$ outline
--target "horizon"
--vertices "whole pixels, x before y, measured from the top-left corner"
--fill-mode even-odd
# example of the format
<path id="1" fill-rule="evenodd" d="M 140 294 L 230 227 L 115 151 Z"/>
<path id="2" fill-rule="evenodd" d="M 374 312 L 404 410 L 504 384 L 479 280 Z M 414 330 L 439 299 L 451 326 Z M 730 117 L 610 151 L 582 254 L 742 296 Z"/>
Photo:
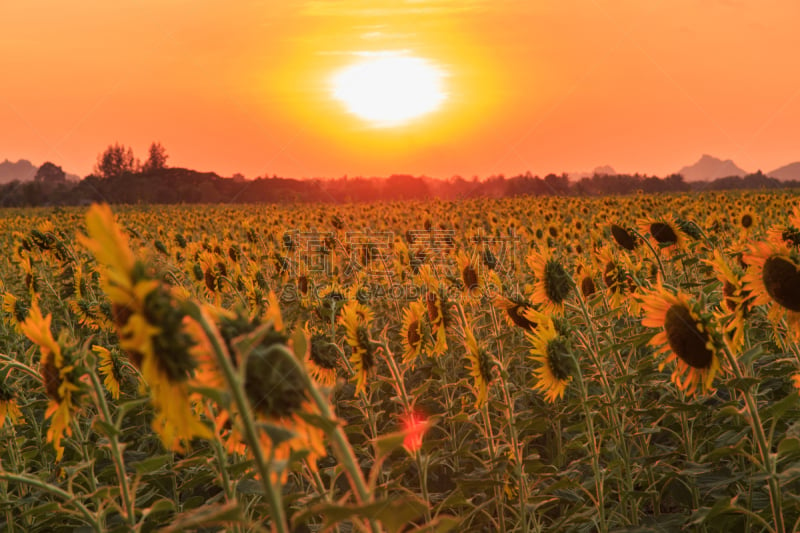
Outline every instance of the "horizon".
<path id="1" fill-rule="evenodd" d="M 609 165 L 618 173 L 668 176 L 706 154 L 734 162 L 747 172 L 771 171 L 798 160 L 796 125 L 800 120 L 800 72 L 791 65 L 790 51 L 800 48 L 800 38 L 792 23 L 800 14 L 800 4 L 779 0 L 765 7 L 752 0 L 720 0 L 697 6 L 685 1 L 664 5 L 578 0 L 568 6 L 532 6 L 516 1 L 458 3 L 450 0 L 299 2 L 288 6 L 270 0 L 232 6 L 127 0 L 110 5 L 94 0 L 71 7 L 52 0 L 0 5 L 0 69 L 7 81 L 0 96 L 0 158 L 29 160 L 38 166 L 48 160 L 81 177 L 91 174 L 97 155 L 115 141 L 131 147 L 143 159 L 150 141 L 162 142 L 170 157 L 168 164 L 228 176 L 281 176 L 305 180 L 319 177 L 412 175 L 446 179 L 455 176 L 578 174 Z"/>
<path id="2" fill-rule="evenodd" d="M 470 176 L 455 175 L 449 176 L 432 176 L 424 174 L 392 173 L 380 175 L 352 175 L 346 174 L 338 176 L 292 176 L 273 174 L 256 175 L 251 177 L 238 173 L 227 175 L 219 173 L 214 170 L 196 169 L 183 166 L 166 165 L 165 169 L 170 168 L 186 170 L 203 174 L 214 174 L 221 178 L 230 179 L 236 179 L 238 175 L 246 181 L 274 178 L 303 181 L 333 181 L 347 179 L 387 179 L 397 177 L 431 180 L 445 182 L 461 179 L 465 181 L 474 181 L 483 182 L 495 178 L 512 178 L 528 176 L 541 179 L 549 175 L 562 176 L 566 175 L 570 180 L 578 180 L 596 175 L 621 176 L 625 175 L 630 176 L 655 177 L 661 179 L 674 175 L 680 175 L 688 182 L 712 181 L 716 179 L 740 175 L 740 176 L 762 174 L 768 177 L 774 172 L 782 170 L 786 167 L 800 165 L 800 160 L 788 163 L 766 172 L 761 168 L 753 170 L 743 169 L 730 159 L 723 160 L 708 154 L 702 154 L 700 158 L 694 163 L 687 165 L 676 171 L 661 175 L 638 171 L 630 172 L 619 172 L 613 165 L 599 165 L 592 170 L 576 171 L 550 171 L 541 173 L 528 171 L 513 174 L 495 173 L 480 176 L 476 175 Z M 682 171 L 698 165 L 708 158 L 714 160 L 714 164 L 722 164 L 731 163 L 743 172 L 739 174 L 721 175 L 703 178 L 688 178 Z M 25 162 L 36 168 L 41 167 L 25 157 L 13 161 L 6 156 L 0 164 L 17 164 Z M 62 168 L 68 178 L 77 177 L 79 181 L 95 175 L 92 173 L 81 175 Z M 41 164 L 48 162 L 58 165 L 56 161 L 45 161 Z"/>

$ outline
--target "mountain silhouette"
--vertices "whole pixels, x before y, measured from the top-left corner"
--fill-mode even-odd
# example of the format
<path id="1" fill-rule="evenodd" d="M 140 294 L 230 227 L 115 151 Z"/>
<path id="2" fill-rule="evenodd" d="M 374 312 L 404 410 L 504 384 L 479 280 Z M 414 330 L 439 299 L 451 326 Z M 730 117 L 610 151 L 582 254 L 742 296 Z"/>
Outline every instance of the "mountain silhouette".
<path id="1" fill-rule="evenodd" d="M 33 180 L 39 168 L 26 159 L 21 159 L 15 163 L 7 159 L 0 163 L 0 184 L 9 183 L 13 181 L 17 181 L 24 182 Z M 70 182 L 76 182 L 81 180 L 80 176 L 74 174 L 66 173 L 64 178 Z"/>
<path id="2" fill-rule="evenodd" d="M 16 162 L 12 162 L 7 159 L 0 163 L 0 183 L 8 183 L 16 180 L 21 181 L 26 181 L 33 180 L 38 168 L 29 161 L 24 159 L 22 159 Z"/>
<path id="3" fill-rule="evenodd" d="M 800 181 L 800 162 L 795 162 L 779 167 L 779 168 L 767 173 L 768 176 L 784 181 L 788 181 L 795 180 Z"/>
<path id="4" fill-rule="evenodd" d="M 678 173 L 684 176 L 687 181 L 701 181 L 733 176 L 743 176 L 748 173 L 738 166 L 731 160 L 722 160 L 706 154 L 704 154 L 694 165 L 684 166 Z"/>

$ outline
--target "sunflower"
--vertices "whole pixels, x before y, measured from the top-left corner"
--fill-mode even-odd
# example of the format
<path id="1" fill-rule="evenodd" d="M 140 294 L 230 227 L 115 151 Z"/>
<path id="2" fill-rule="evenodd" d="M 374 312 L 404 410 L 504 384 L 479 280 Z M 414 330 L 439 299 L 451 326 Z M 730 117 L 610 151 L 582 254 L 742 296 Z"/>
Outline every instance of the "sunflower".
<path id="1" fill-rule="evenodd" d="M 767 233 L 769 241 L 778 246 L 787 246 L 793 249 L 800 249 L 800 204 L 794 207 L 792 214 L 789 217 L 787 224 L 774 226 L 769 229 Z"/>
<path id="2" fill-rule="evenodd" d="M 710 390 L 714 377 L 720 368 L 719 351 L 721 344 L 709 316 L 702 314 L 700 304 L 690 301 L 689 297 L 683 293 L 673 294 L 660 286 L 640 296 L 644 313 L 641 325 L 662 330 L 651 339 L 649 344 L 658 348 L 656 353 L 668 354 L 658 366 L 661 371 L 668 362 L 675 361 L 675 366 L 671 380 L 681 389 L 692 395 L 700 384 L 703 392 Z"/>
<path id="3" fill-rule="evenodd" d="M 613 238 L 619 246 L 629 251 L 633 251 L 641 244 L 637 236 L 624 227 L 613 223 L 609 228 Z"/>
<path id="4" fill-rule="evenodd" d="M 800 338 L 800 259 L 797 252 L 789 249 L 786 245 L 779 246 L 772 243 L 760 242 L 752 245 L 744 255 L 744 260 L 749 266 L 748 270 L 743 279 L 745 286 L 753 295 L 752 305 L 772 305 L 769 314 L 770 319 L 777 321 L 782 316 L 786 317 L 795 338 Z"/>
<path id="5" fill-rule="evenodd" d="M 596 271 L 595 267 L 585 261 L 580 261 L 577 266 L 575 271 L 576 275 L 575 279 L 579 279 L 578 287 L 583 298 L 587 300 L 596 294 L 598 289 L 595 281 Z"/>
<path id="6" fill-rule="evenodd" d="M 339 348 L 331 342 L 326 334 L 317 332 L 312 333 L 306 328 L 306 335 L 310 338 L 306 358 L 306 367 L 310 375 L 321 385 L 327 387 L 333 387 L 336 381 L 337 371 L 340 355 Z"/>
<path id="7" fill-rule="evenodd" d="M 179 293 L 147 274 L 145 265 L 134 257 L 125 237 L 115 222 L 109 206 L 93 205 L 86 215 L 86 224 L 89 236 L 79 235 L 79 241 L 93 252 L 101 270 L 101 285 L 112 304 L 112 312 L 121 347 L 140 370 L 149 388 L 151 401 L 156 411 L 152 425 L 166 447 L 173 450 L 183 450 L 181 442 L 196 437 L 210 437 L 211 433 L 195 414 L 189 394 L 188 382 L 197 364 L 190 352 L 194 340 L 184 329 L 185 312 L 180 304 Z"/>
<path id="8" fill-rule="evenodd" d="M 57 454 L 57 462 L 63 458 L 64 450 L 61 441 L 63 437 L 72 435 L 70 424 L 75 408 L 75 400 L 80 390 L 79 371 L 73 363 L 73 347 L 66 342 L 65 331 L 59 336 L 59 341 L 54 340 L 50 328 L 52 316 L 43 317 L 37 301 L 34 301 L 28 316 L 21 325 L 22 331 L 34 344 L 38 345 L 41 353 L 40 367 L 43 383 L 50 402 L 44 416 L 51 421 L 47 434 L 47 442 L 52 442 Z"/>
<path id="9" fill-rule="evenodd" d="M 6 382 L 3 376 L 0 382 L 0 429 L 2 429 L 5 423 L 6 417 L 10 420 L 11 424 L 15 425 L 22 421 L 22 414 L 18 406 L 15 392 Z"/>
<path id="10" fill-rule="evenodd" d="M 649 234 L 654 247 L 662 249 L 665 253 L 670 254 L 683 250 L 686 246 L 686 239 L 676 218 L 670 214 L 666 216 L 648 219 L 642 219 L 638 221 L 638 228 L 643 235 Z"/>
<path id="11" fill-rule="evenodd" d="M 752 232 L 758 221 L 758 218 L 754 210 L 747 208 L 742 213 L 738 218 L 738 224 L 741 229 L 742 235 L 744 239 Z"/>
<path id="12" fill-rule="evenodd" d="M 557 332 L 553 321 L 549 316 L 539 314 L 539 326 L 536 333 L 525 333 L 533 347 L 530 351 L 531 359 L 540 364 L 533 372 L 536 383 L 533 387 L 544 394 L 547 401 L 553 403 L 564 395 L 567 385 L 572 379 L 573 362 L 570 341 Z"/>
<path id="13" fill-rule="evenodd" d="M 724 325 L 723 329 L 728 336 L 732 348 L 738 350 L 744 343 L 744 321 L 749 309 L 749 292 L 744 290 L 741 273 L 736 273 L 733 268 L 724 258 L 718 250 L 714 250 L 713 259 L 704 261 L 713 268 L 717 279 L 722 285 L 722 308 L 718 318 Z"/>
<path id="14" fill-rule="evenodd" d="M 423 324 L 426 311 L 425 307 L 421 302 L 415 301 L 410 304 L 403 312 L 402 327 L 402 342 L 404 349 L 403 358 L 403 362 L 412 366 L 423 350 L 425 337 L 423 331 Z"/>
<path id="15" fill-rule="evenodd" d="M 535 322 L 527 316 L 528 312 L 536 310 L 536 307 L 529 301 L 520 296 L 515 296 L 505 297 L 501 295 L 497 295 L 493 302 L 495 306 L 505 311 L 506 320 L 511 327 L 517 326 L 527 331 L 533 331 L 537 326 Z"/>
<path id="16" fill-rule="evenodd" d="M 479 298 L 484 288 L 484 280 L 481 271 L 481 266 L 477 264 L 463 251 L 459 251 L 456 258 L 462 287 L 466 294 L 473 298 Z"/>
<path id="17" fill-rule="evenodd" d="M 18 332 L 22 334 L 21 325 L 25 320 L 28 315 L 29 310 L 27 305 L 21 300 L 17 298 L 10 292 L 6 292 L 3 296 L 2 307 L 7 316 L 6 321 Z"/>
<path id="18" fill-rule="evenodd" d="M 259 431 L 259 444 L 267 457 L 272 457 L 275 464 L 286 464 L 290 459 L 293 452 L 308 451 L 307 461 L 310 468 L 316 469 L 316 459 L 325 455 L 324 433 L 321 429 L 306 422 L 306 417 L 319 417 L 320 413 L 317 407 L 311 402 L 306 383 L 296 365 L 286 358 L 292 357 L 290 344 L 277 308 L 277 298 L 272 294 L 272 302 L 264 318 L 247 316 L 242 309 L 235 312 L 207 307 L 202 310 L 218 319 L 218 333 L 232 360 L 238 367 L 244 365 L 244 390 L 257 423 L 286 433 L 286 440 L 272 440 L 275 432 Z M 226 443 L 226 449 L 231 453 L 248 453 L 240 423 L 240 414 L 236 408 L 220 406 L 215 421 L 215 428 Z M 284 469 L 274 475 L 284 483 L 288 476 L 288 469 Z M 260 335 L 260 340 L 249 343 L 236 341 L 254 335 Z M 210 350 L 210 343 L 201 341 L 197 345 L 201 349 Z M 207 377 L 219 374 L 216 370 L 209 368 L 203 375 Z M 192 328 L 193 333 L 201 336 L 206 334 L 199 328 Z M 246 353 L 240 352 L 239 347 L 249 347 Z M 216 381 L 205 379 L 204 383 L 213 385 Z M 281 354 L 276 349 L 288 352 Z M 267 332 L 258 331 L 266 327 Z M 214 359 L 210 355 L 206 360 Z"/>
<path id="19" fill-rule="evenodd" d="M 572 290 L 573 282 L 569 274 L 561 262 L 547 250 L 541 251 L 532 250 L 525 260 L 533 271 L 536 280 L 531 298 L 532 303 L 541 306 L 541 311 L 547 314 L 559 313 L 563 312 L 565 302 Z"/>
<path id="20" fill-rule="evenodd" d="M 356 301 L 350 301 L 343 308 L 339 323 L 345 327 L 346 341 L 352 350 L 350 361 L 356 373 L 357 381 L 355 395 L 365 390 L 367 378 L 376 370 L 376 356 L 374 344 L 370 338 L 369 330 L 373 317 L 371 309 Z"/>
<path id="21" fill-rule="evenodd" d="M 609 248 L 602 248 L 598 254 L 598 257 L 602 266 L 602 278 L 606 286 L 609 303 L 612 308 L 618 308 L 628 299 L 627 297 L 632 293 L 636 286 L 631 277 L 631 272 L 632 266 L 627 256 L 614 254 Z"/>
<path id="22" fill-rule="evenodd" d="M 92 347 L 92 351 L 98 355 L 99 359 L 98 369 L 100 374 L 104 376 L 104 385 L 114 399 L 118 400 L 120 396 L 120 386 L 122 379 L 122 364 L 118 356 L 103 346 L 96 345 Z"/>
<path id="23" fill-rule="evenodd" d="M 475 408 L 479 409 L 485 404 L 488 399 L 488 387 L 493 378 L 492 373 L 495 363 L 491 355 L 486 351 L 479 347 L 471 330 L 468 327 L 465 331 L 465 344 L 467 351 L 466 355 L 469 362 L 468 370 L 474 381 L 474 389 L 476 396 L 476 401 Z"/>
<path id="24" fill-rule="evenodd" d="M 432 333 L 437 338 L 431 354 L 435 356 L 442 355 L 447 349 L 447 330 L 451 324 L 450 305 L 447 299 L 444 289 L 437 290 L 429 288 L 426 293 L 425 299 L 429 323 L 431 324 Z"/>

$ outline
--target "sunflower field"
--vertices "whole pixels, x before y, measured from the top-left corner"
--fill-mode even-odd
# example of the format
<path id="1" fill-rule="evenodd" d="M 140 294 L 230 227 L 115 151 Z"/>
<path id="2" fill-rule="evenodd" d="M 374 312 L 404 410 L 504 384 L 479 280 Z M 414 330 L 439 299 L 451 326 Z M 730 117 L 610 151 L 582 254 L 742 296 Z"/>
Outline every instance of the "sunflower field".
<path id="1" fill-rule="evenodd" d="M 748 192 L 590 198 L 560 197 L 333 205 L 237 206 L 136 206 L 0 210 L 0 406 L 0 530 L 9 532 L 48 531 L 492 531 L 799 531 L 800 525 L 800 200 L 795 192 Z"/>

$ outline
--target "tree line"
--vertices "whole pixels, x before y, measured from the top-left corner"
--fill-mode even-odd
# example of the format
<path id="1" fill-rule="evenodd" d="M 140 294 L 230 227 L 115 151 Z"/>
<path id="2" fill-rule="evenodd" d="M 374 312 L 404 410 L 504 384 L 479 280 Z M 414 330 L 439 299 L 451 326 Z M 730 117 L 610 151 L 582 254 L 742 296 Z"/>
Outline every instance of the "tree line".
<path id="1" fill-rule="evenodd" d="M 115 143 L 99 154 L 92 174 L 77 182 L 66 181 L 61 168 L 49 162 L 42 165 L 33 181 L 13 182 L 0 186 L 0 206 L 83 205 L 95 202 L 122 203 L 194 204 L 199 203 L 274 203 L 313 202 L 334 203 L 384 201 L 437 198 L 445 200 L 486 197 L 497 198 L 530 195 L 593 196 L 644 193 L 674 193 L 709 190 L 799 188 L 799 181 L 780 181 L 758 172 L 742 177 L 734 176 L 707 182 L 686 182 L 681 174 L 673 174 L 663 178 L 637 174 L 597 174 L 574 181 L 565 174 L 549 174 L 541 178 L 528 173 L 511 177 L 500 175 L 483 180 L 458 177 L 443 180 L 405 175 L 393 175 L 387 178 L 349 178 L 300 180 L 275 176 L 246 180 L 240 174 L 226 179 L 212 172 L 202 173 L 190 169 L 167 167 L 168 153 L 159 142 L 150 145 L 147 159 L 143 162 L 136 158 L 131 148 Z"/>

